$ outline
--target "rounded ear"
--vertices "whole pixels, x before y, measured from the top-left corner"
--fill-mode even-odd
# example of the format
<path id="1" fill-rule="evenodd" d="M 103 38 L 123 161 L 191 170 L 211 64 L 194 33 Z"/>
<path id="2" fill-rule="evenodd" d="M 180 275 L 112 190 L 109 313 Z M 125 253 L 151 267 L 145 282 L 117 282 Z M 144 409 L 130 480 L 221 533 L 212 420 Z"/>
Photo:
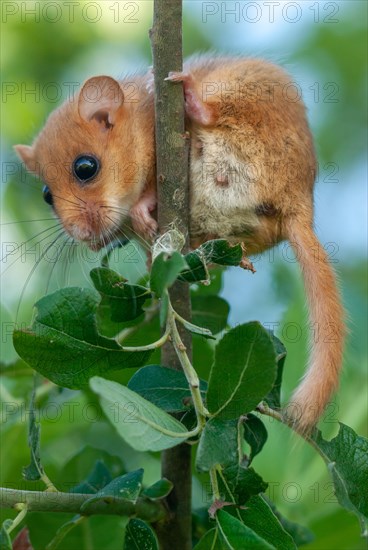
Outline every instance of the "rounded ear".
<path id="1" fill-rule="evenodd" d="M 85 82 L 79 94 L 78 103 L 78 111 L 80 116 L 87 121 L 95 120 L 101 125 L 103 130 L 109 129 L 115 123 L 117 112 L 124 102 L 124 95 L 118 82 L 109 76 L 99 76 L 91 78 Z"/>
<path id="2" fill-rule="evenodd" d="M 35 173 L 36 171 L 36 161 L 34 157 L 34 152 L 33 147 L 25 145 L 16 145 L 13 147 L 21 161 L 25 164 L 26 168 L 31 172 Z"/>

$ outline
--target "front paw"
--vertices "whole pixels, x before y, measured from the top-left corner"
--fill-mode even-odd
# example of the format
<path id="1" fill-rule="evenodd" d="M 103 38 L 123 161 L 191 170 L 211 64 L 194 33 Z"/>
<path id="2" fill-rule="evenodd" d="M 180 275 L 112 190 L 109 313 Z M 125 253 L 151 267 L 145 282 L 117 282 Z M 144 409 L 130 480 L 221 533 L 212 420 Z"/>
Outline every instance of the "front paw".
<path id="1" fill-rule="evenodd" d="M 131 210 L 131 217 L 133 230 L 140 236 L 144 239 L 146 239 L 153 243 L 158 231 L 158 224 L 156 220 L 152 217 L 146 209 L 145 209 L 138 206 Z"/>
<path id="2" fill-rule="evenodd" d="M 183 82 L 187 81 L 191 78 L 189 74 L 187 73 L 174 71 L 170 71 L 168 75 L 169 76 L 165 78 L 165 81 L 176 82 Z"/>

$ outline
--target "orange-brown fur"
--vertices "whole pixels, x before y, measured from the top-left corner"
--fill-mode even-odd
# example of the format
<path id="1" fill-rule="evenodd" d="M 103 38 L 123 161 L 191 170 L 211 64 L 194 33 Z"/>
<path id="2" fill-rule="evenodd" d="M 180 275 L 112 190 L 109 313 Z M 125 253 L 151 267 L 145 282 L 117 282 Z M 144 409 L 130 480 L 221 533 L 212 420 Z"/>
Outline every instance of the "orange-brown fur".
<path id="1" fill-rule="evenodd" d="M 311 352 L 310 368 L 291 401 L 295 404 L 293 417 L 299 430 L 307 431 L 316 423 L 337 385 L 342 362 L 344 334 L 343 312 L 333 273 L 324 252 L 313 231 L 313 193 L 316 165 L 313 143 L 302 100 L 293 101 L 285 95 L 291 78 L 279 67 L 259 59 L 198 57 L 191 60 L 184 66 L 184 73 L 170 76 L 172 80 L 183 80 L 187 103 L 187 125 L 192 141 L 190 165 L 190 227 L 192 242 L 197 245 L 209 235 L 245 243 L 248 253 L 258 253 L 285 239 L 289 240 L 294 247 L 302 269 L 308 299 L 311 321 L 319 326 L 319 334 Z M 155 200 L 154 112 L 151 74 L 118 82 L 108 77 L 100 77 L 87 81 L 84 90 L 92 83 L 101 90 L 101 103 L 86 102 L 82 92 L 53 113 L 31 147 L 17 146 L 17 152 L 30 170 L 39 174 L 48 186 L 54 198 L 54 208 L 69 234 L 94 246 L 100 246 L 117 233 L 123 222 L 131 223 L 139 235 L 152 237 L 156 226 L 151 214 Z M 71 165 L 74 158 L 83 153 L 92 153 L 100 159 L 101 170 L 92 182 L 83 187 L 72 178 Z M 133 82 L 136 90 L 134 101 L 125 101 L 122 93 L 128 82 Z M 56 166 L 58 176 L 51 181 L 44 169 L 50 162 Z"/>

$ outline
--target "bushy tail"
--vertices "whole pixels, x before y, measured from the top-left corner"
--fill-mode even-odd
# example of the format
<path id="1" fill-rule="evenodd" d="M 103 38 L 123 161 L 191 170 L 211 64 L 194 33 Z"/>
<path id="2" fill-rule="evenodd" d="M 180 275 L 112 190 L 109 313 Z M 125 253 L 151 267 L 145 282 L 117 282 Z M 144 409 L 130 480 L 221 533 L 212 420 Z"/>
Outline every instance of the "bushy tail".
<path id="1" fill-rule="evenodd" d="M 302 271 L 309 307 L 310 322 L 312 326 L 311 353 L 308 369 L 301 382 L 295 392 L 287 409 L 287 415 L 291 417 L 299 431 L 308 433 L 319 419 L 338 384 L 342 362 L 345 332 L 344 313 L 336 283 L 335 277 L 325 252 L 309 224 L 292 219 L 287 225 L 288 238 L 297 256 Z"/>

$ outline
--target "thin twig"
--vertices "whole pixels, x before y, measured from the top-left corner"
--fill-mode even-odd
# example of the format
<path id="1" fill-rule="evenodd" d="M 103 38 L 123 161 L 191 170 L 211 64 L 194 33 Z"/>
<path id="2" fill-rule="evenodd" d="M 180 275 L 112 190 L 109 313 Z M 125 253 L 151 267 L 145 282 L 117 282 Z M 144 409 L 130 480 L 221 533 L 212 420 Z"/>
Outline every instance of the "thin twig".
<path id="1" fill-rule="evenodd" d="M 200 390 L 200 382 L 197 374 L 188 357 L 186 350 L 179 333 L 176 324 L 176 315 L 169 300 L 168 313 L 168 320 L 167 322 L 169 327 L 173 345 L 189 385 L 195 410 L 196 412 L 198 425 L 201 430 L 204 427 L 206 422 L 206 416 L 210 415 L 204 406 Z"/>
<path id="2" fill-rule="evenodd" d="M 301 432 L 297 430 L 293 423 L 289 421 L 279 412 L 271 408 L 264 402 L 262 402 L 257 406 L 257 410 L 261 413 L 274 419 L 287 426 L 312 446 L 324 460 L 327 464 L 330 462 L 327 456 L 323 452 L 316 442 L 306 433 Z"/>
<path id="3" fill-rule="evenodd" d="M 102 500 L 91 503 L 86 510 L 81 511 L 82 505 L 91 498 L 91 494 L 38 491 L 29 491 L 5 488 L 0 488 L 0 508 L 12 508 L 19 509 L 19 503 L 25 503 L 29 512 L 45 512 L 49 511 L 53 512 L 78 513 L 89 516 L 98 514 L 107 515 L 135 516 L 149 522 L 155 522 L 163 519 L 167 513 L 163 503 L 159 501 L 151 501 L 140 497 L 135 504 L 130 501 L 117 498 L 108 503 Z"/>

